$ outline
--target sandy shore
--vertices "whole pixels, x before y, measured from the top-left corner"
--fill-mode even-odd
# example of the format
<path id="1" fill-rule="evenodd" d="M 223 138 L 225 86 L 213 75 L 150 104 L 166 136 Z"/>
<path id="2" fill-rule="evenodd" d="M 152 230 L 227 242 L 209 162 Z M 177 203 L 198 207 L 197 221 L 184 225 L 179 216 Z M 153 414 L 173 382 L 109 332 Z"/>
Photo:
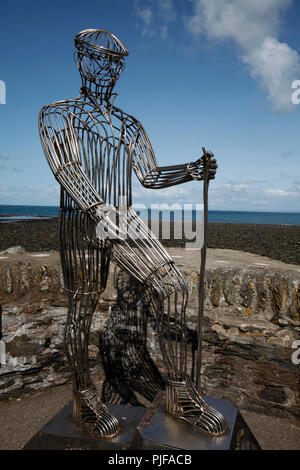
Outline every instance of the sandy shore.
<path id="1" fill-rule="evenodd" d="M 208 223 L 208 248 L 220 248 L 238 250 L 269 257 L 287 263 L 300 265 L 300 226 L 267 225 L 249 224 L 217 223 Z M 58 242 L 57 229 L 58 219 L 54 216 L 52 219 L 42 220 L 34 220 L 0 223 L 0 251 L 12 246 L 20 245 L 27 251 L 34 252 L 56 250 L 58 249 Z M 185 247 L 185 239 L 173 239 L 172 238 L 168 240 L 162 239 L 162 243 L 167 247 L 173 246 L 178 247 Z"/>

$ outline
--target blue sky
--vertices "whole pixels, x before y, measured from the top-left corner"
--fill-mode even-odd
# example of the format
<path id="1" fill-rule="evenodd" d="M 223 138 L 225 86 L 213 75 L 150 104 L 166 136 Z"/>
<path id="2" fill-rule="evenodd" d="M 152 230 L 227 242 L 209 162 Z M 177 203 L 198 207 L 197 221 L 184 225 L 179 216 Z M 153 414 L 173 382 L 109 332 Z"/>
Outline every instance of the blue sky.
<path id="1" fill-rule="evenodd" d="M 79 31 L 89 28 L 104 28 L 116 34 L 126 45 L 130 52 L 116 90 L 119 94 L 115 104 L 139 119 L 147 130 L 160 165 L 190 162 L 200 157 L 202 145 L 213 151 L 219 164 L 216 180 L 210 185 L 209 206 L 211 210 L 300 211 L 300 154 L 299 150 L 300 106 L 291 102 L 291 82 L 300 79 L 300 2 L 288 0 L 103 0 L 83 2 L 78 0 L 24 1 L 16 1 L 1 5 L 0 32 L 0 79 L 6 83 L 6 104 L 0 104 L 0 204 L 59 205 L 59 189 L 42 152 L 37 129 L 38 114 L 41 107 L 53 101 L 77 96 L 80 88 L 80 78 L 73 59 L 73 38 Z M 146 190 L 134 182 L 134 202 L 189 203 L 200 202 L 201 184 L 196 182 L 159 191 Z"/>

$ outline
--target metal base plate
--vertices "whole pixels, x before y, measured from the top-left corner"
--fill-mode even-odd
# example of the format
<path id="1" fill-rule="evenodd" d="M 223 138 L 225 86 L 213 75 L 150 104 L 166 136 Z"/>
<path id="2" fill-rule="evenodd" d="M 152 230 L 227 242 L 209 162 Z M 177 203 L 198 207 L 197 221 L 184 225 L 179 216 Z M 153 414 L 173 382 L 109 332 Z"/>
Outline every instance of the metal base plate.
<path id="1" fill-rule="evenodd" d="M 172 418 L 163 411 L 164 401 L 165 401 L 164 392 L 160 392 L 157 396 L 145 415 L 138 425 L 135 439 L 141 449 L 148 450 L 170 449 L 177 450 L 229 450 L 236 449 L 259 450 L 260 447 L 243 418 L 238 411 L 230 402 L 212 397 L 203 396 L 204 400 L 211 406 L 219 411 L 224 417 L 228 425 L 229 431 L 226 435 L 218 438 L 213 438 L 205 435 L 194 429 L 189 425 Z"/>
<path id="2" fill-rule="evenodd" d="M 111 413 L 118 418 L 121 425 L 121 431 L 119 435 L 114 438 L 107 440 L 93 438 L 83 429 L 76 425 L 71 419 L 72 409 L 72 400 L 60 410 L 38 433 L 31 438 L 23 448 L 25 450 L 117 450 L 132 449 L 131 444 L 136 431 L 137 425 L 145 413 L 145 408 L 141 407 L 134 407 L 118 405 L 106 405 Z"/>
<path id="3" fill-rule="evenodd" d="M 119 419 L 121 426 L 121 431 L 118 436 L 110 440 L 96 439 L 91 437 L 71 420 L 72 406 L 72 401 L 63 407 L 22 449 L 27 450 L 227 450 L 232 449 L 259 450 L 260 447 L 244 420 L 236 408 L 227 401 L 210 397 L 203 397 L 207 403 L 222 413 L 229 427 L 228 435 L 218 438 L 213 438 L 200 433 L 188 425 L 180 422 L 169 416 L 163 411 L 165 396 L 164 392 L 159 392 L 149 409 L 141 407 L 116 405 L 106 405 L 113 414 Z"/>

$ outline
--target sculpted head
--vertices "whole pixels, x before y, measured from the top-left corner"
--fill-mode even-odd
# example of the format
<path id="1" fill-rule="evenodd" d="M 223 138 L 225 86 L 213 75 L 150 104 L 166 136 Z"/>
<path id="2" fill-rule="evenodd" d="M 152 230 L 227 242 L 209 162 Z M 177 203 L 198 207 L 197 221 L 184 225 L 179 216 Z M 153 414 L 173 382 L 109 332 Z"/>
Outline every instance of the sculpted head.
<path id="1" fill-rule="evenodd" d="M 90 29 L 79 32 L 75 37 L 76 59 L 80 74 L 84 80 L 105 87 L 113 87 L 124 67 L 124 58 L 129 52 L 125 45 L 114 35 L 106 30 L 94 29 Z"/>

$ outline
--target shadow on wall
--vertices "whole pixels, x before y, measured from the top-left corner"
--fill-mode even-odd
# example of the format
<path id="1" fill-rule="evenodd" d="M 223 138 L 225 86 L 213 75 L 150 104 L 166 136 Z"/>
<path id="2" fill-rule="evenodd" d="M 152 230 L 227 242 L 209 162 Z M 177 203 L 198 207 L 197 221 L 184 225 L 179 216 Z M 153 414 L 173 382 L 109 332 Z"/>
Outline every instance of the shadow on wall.
<path id="1" fill-rule="evenodd" d="M 112 307 L 110 317 L 99 339 L 99 346 L 102 362 L 106 375 L 102 390 L 102 398 L 104 402 L 124 405 L 129 404 L 137 406 L 144 406 L 137 394 L 151 402 L 157 393 L 165 388 L 163 378 L 157 366 L 151 357 L 147 347 L 147 333 L 149 326 L 157 333 L 156 319 L 151 309 L 151 297 L 157 294 L 151 289 L 145 289 L 145 285 L 136 280 L 122 269 L 115 276 L 114 280 L 117 293 L 116 301 Z M 191 375 L 193 379 L 195 365 L 195 354 L 197 347 L 197 332 L 187 328 L 187 340 L 192 350 L 192 360 Z M 168 323 L 175 338 L 175 320 L 164 315 L 163 320 L 164 329 L 163 335 L 167 337 L 168 329 Z"/>

